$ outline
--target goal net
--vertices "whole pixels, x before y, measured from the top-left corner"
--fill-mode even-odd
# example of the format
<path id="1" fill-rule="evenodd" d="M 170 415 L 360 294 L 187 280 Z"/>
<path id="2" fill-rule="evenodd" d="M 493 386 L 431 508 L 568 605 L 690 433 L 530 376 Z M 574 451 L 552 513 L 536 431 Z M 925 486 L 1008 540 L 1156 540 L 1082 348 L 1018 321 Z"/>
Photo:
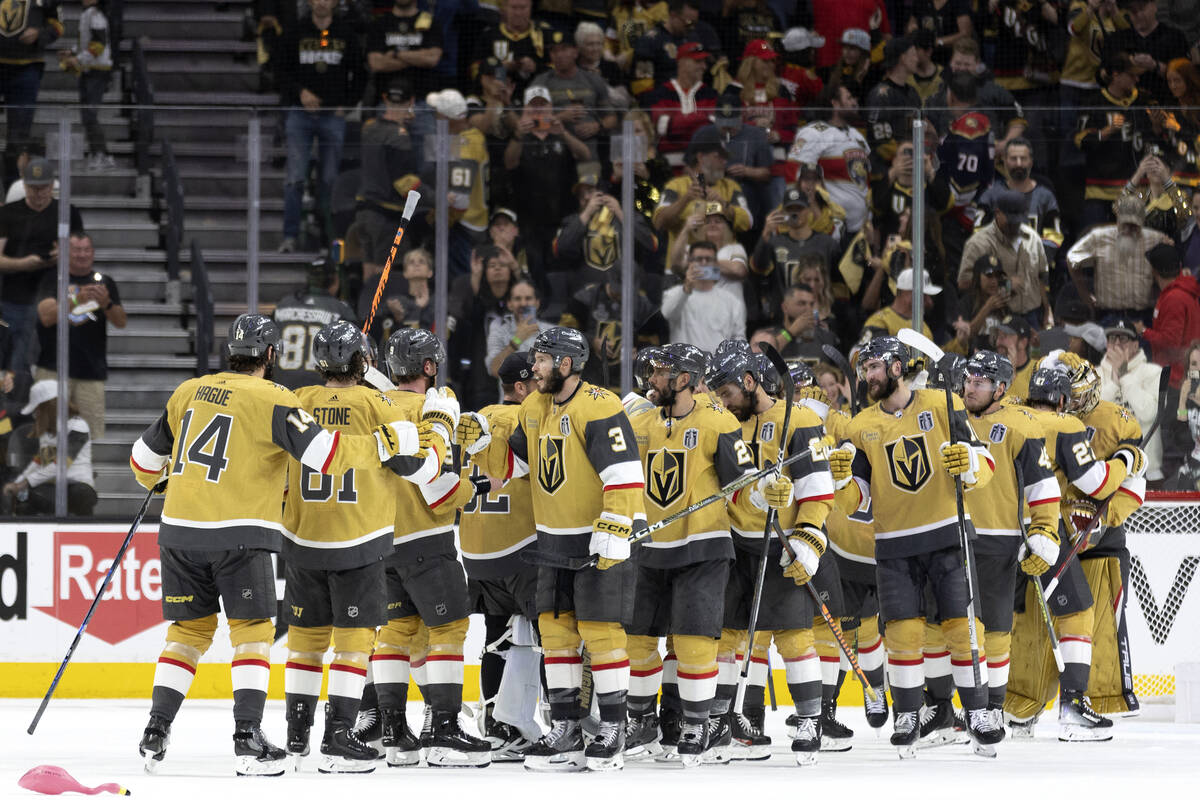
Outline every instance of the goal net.
<path id="1" fill-rule="evenodd" d="M 1200 493 L 1148 492 L 1145 504 L 1126 521 L 1127 539 L 1131 562 L 1126 614 L 1136 695 L 1144 701 L 1167 700 L 1175 695 L 1175 674 L 1177 665 L 1186 662 L 1200 662 L 1200 586 L 1193 587 L 1200 562 Z"/>

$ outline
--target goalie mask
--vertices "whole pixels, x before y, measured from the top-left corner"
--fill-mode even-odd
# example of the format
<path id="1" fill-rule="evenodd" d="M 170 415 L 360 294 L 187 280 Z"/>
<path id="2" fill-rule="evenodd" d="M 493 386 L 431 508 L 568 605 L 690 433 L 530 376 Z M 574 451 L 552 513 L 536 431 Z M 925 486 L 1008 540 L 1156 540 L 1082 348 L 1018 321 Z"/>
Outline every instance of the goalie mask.
<path id="1" fill-rule="evenodd" d="M 1066 411 L 1076 416 L 1090 413 L 1100 401 L 1100 377 L 1094 366 L 1084 358 L 1076 354 L 1059 350 L 1055 350 L 1041 360 L 1039 368 L 1053 368 L 1065 372 L 1070 383 L 1070 396 Z"/>
<path id="2" fill-rule="evenodd" d="M 1090 499 L 1081 497 L 1069 501 L 1064 501 L 1061 505 L 1062 518 L 1066 523 L 1071 537 L 1075 540 L 1086 531 L 1099 511 L 1099 505 Z M 1102 519 L 1091 533 L 1090 538 L 1093 543 L 1098 541 L 1103 534 L 1105 527 Z"/>
<path id="3" fill-rule="evenodd" d="M 797 360 L 789 364 L 789 373 L 796 388 L 811 386 L 815 383 L 815 375 L 809 364 L 801 360 Z"/>

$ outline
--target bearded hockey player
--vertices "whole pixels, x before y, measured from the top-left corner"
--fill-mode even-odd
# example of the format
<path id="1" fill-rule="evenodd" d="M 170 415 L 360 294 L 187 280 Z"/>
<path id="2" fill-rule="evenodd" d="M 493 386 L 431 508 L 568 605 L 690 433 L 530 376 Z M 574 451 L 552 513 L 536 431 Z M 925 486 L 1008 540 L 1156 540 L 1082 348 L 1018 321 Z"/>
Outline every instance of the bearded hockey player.
<path id="1" fill-rule="evenodd" d="M 188 380 L 174 391 L 163 414 L 133 445 L 130 464 L 136 479 L 145 487 L 165 486 L 166 494 L 158 537 L 162 563 L 163 613 L 168 621 L 167 641 L 156 666 L 150 718 L 138 748 L 151 772 L 165 756 L 171 725 L 187 693 L 200 660 L 212 642 L 221 608 L 227 616 L 234 653 L 231 666 L 235 728 L 233 739 L 236 771 L 239 775 L 281 775 L 285 769 L 286 753 L 266 740 L 260 726 L 269 679 L 269 650 L 274 637 L 275 588 L 271 553 L 281 550 L 283 496 L 290 457 L 322 475 L 340 475 L 350 469 L 374 469 L 398 455 L 415 456 L 432 448 L 434 436 L 408 421 L 377 425 L 369 435 L 342 434 L 321 428 L 293 393 L 269 380 L 279 341 L 279 329 L 268 316 L 245 313 L 232 322 L 226 344 L 230 371 Z"/>
<path id="2" fill-rule="evenodd" d="M 734 350 L 715 362 L 707 375 L 711 389 L 742 425 L 742 435 L 755 459 L 755 469 L 774 463 L 789 455 L 811 449 L 813 456 L 790 465 L 789 473 L 794 485 L 791 505 L 780 510 L 778 521 L 797 557 L 793 561 L 776 540 L 769 545 L 768 558 L 783 569 L 767 566 L 756 628 L 769 635 L 756 639 L 748 656 L 765 663 L 771 635 L 784 661 L 787 681 L 798 719 L 791 748 L 801 766 L 815 763 L 821 744 L 821 668 L 814 644 L 812 622 L 817 611 L 808 593 L 800 588 L 816 574 L 827 543 L 823 526 L 833 502 L 833 488 L 825 458 L 824 431 L 817 415 L 806 407 L 793 407 L 788 428 L 784 430 L 785 403 L 767 395 L 755 356 Z M 764 535 L 773 539 L 774 533 L 766 530 L 766 510 L 735 504 L 730 509 L 736 556 L 726 593 L 725 623 L 720 646 L 722 666 L 736 679 L 736 648 L 746 636 Z M 723 706 L 716 709 L 730 728 L 740 728 L 734 735 L 741 737 L 762 736 L 762 711 L 751 711 L 748 724 Z M 746 708 L 762 708 L 761 688 L 755 698 L 747 694 Z M 723 699 L 729 704 L 733 699 L 733 693 L 727 689 Z"/>
<path id="3" fill-rule="evenodd" d="M 975 686 L 967 610 L 969 604 L 954 500 L 958 478 L 967 491 L 984 487 L 996 469 L 987 450 L 973 435 L 960 400 L 955 399 L 950 410 L 942 392 L 910 389 L 902 377 L 910 361 L 907 348 L 893 336 L 873 338 L 858 354 L 858 371 L 867 384 L 870 401 L 878 404 L 859 413 L 848 428 L 848 444 L 830 453 L 830 465 L 845 509 L 865 509 L 868 502 L 873 505 L 880 614 L 886 621 L 884 636 L 895 716 L 892 740 L 903 758 L 912 757 L 919 734 L 919 713 L 925 681 L 922 662 L 927 586 L 936 601 L 943 633 L 951 649 L 954 679 L 966 714 L 969 734 L 981 755 L 994 755 L 994 746 L 1004 734 L 987 709 L 986 677 Z M 968 519 L 966 535 L 974 534 Z M 986 676 L 986 663 L 977 666 Z"/>
<path id="4" fill-rule="evenodd" d="M 538 622 L 550 699 L 552 727 L 526 754 L 525 768 L 536 771 L 610 770 L 622 768 L 629 666 L 623 622 L 630 617 L 635 566 L 629 562 L 631 533 L 646 525 L 643 498 L 644 480 L 634 435 L 619 398 L 607 390 L 586 383 L 579 377 L 589 353 L 585 338 L 575 329 L 556 327 L 539 333 L 532 346 L 532 370 L 539 389 L 518 408 L 518 420 L 508 440 L 508 480 L 530 474 L 539 552 L 558 557 L 596 556 L 597 564 L 577 572 L 551 567 L 539 567 L 537 596 Z M 580 718 L 579 697 L 582 678 L 581 642 L 588 650 L 601 720 L 596 738 L 585 749 Z"/>

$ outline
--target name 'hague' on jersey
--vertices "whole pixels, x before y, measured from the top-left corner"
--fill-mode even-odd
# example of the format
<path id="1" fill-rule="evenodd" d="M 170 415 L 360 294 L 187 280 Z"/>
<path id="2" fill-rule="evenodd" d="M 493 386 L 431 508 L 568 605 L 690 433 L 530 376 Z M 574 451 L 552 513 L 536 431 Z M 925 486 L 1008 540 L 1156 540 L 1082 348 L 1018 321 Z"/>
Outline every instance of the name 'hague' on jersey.
<path id="1" fill-rule="evenodd" d="M 571 556 L 587 555 L 593 523 L 604 510 L 630 520 L 645 518 L 643 494 L 644 482 L 637 446 L 630 423 L 617 396 L 603 388 L 581 381 L 571 397 L 560 406 L 551 395 L 539 392 L 526 397 L 518 411 L 518 424 L 509 439 L 507 479 L 530 475 L 539 548 Z"/>
<path id="2" fill-rule="evenodd" d="M 353 569 L 384 558 L 393 551 L 392 534 L 399 477 L 387 466 L 350 469 L 337 476 L 322 474 L 294 460 L 289 468 L 287 497 L 284 510 L 284 553 L 289 562 L 303 568 L 331 570 Z M 326 387 L 310 386 L 297 389 L 296 395 L 316 421 L 325 428 L 351 434 L 369 434 L 378 425 L 404 419 L 399 409 L 381 393 L 367 386 Z M 415 457 L 398 457 L 388 464 L 407 474 L 417 472 L 423 462 Z"/>
<path id="3" fill-rule="evenodd" d="M 645 503 L 647 522 L 652 524 L 698 500 L 718 492 L 720 488 L 754 468 L 753 459 L 736 418 L 706 394 L 696 394 L 694 408 L 685 416 L 666 419 L 661 410 L 635 415 L 631 422 L 643 461 L 645 480 Z M 707 560 L 731 559 L 734 555 L 730 534 L 729 514 L 724 503 L 714 503 L 653 533 L 650 541 L 643 541 L 638 563 L 651 568 L 672 568 Z"/>
<path id="4" fill-rule="evenodd" d="M 857 449 L 852 468 L 854 480 L 847 488 L 858 487 L 860 509 L 869 500 L 873 507 L 876 558 L 898 558 L 958 546 L 958 524 L 955 499 L 955 479 L 940 466 L 941 446 L 950 441 L 950 425 L 955 425 L 955 440 L 975 447 L 980 458 L 978 487 L 991 478 L 994 467 L 986 448 L 979 443 L 966 419 L 965 409 L 960 398 L 953 397 L 953 418 L 947 416 L 945 395 L 939 391 L 919 389 L 913 391 L 909 405 L 895 413 L 887 413 L 880 404 L 867 408 L 854 417 L 847 431 L 849 440 Z M 973 535 L 973 524 L 967 518 L 968 534 Z"/>
<path id="5" fill-rule="evenodd" d="M 163 414 L 134 442 L 130 465 L 144 486 L 155 479 L 168 458 L 171 465 L 159 532 L 160 545 L 182 550 L 217 550 L 250 547 L 279 551 L 281 545 L 283 490 L 291 457 L 313 470 L 337 476 L 352 467 L 378 465 L 378 447 L 374 436 L 344 435 L 321 428 L 290 390 L 252 375 L 224 372 L 184 381 L 172 395 Z"/>

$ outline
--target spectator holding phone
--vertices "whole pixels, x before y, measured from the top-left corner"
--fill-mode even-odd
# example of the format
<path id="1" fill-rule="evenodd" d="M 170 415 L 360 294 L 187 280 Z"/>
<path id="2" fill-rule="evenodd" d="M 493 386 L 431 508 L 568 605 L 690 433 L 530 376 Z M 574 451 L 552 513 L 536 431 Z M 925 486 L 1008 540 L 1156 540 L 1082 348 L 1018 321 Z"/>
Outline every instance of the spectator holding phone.
<path id="1" fill-rule="evenodd" d="M 708 351 L 714 351 L 721 341 L 728 338 L 744 338 L 746 331 L 746 310 L 744 300 L 735 292 L 719 285 L 721 274 L 716 262 L 717 248 L 712 242 L 703 241 L 694 243 L 689 247 L 687 272 L 684 282 L 669 289 L 663 294 L 662 311 L 670 326 L 671 343 L 685 342 Z"/>
<path id="2" fill-rule="evenodd" d="M 1172 484 L 1165 487 L 1171 491 L 1200 491 L 1200 339 L 1191 343 L 1186 355 L 1186 369 L 1177 403 L 1174 407 L 1176 411 L 1176 425 L 1186 429 L 1187 437 L 1176 440 L 1169 436 L 1165 439 L 1169 443 L 1176 441 L 1187 441 L 1193 444 Z"/>
<path id="3" fill-rule="evenodd" d="M 492 319 L 488 327 L 487 350 L 488 369 L 490 374 L 497 376 L 501 365 L 507 357 L 515 353 L 527 352 L 537 334 L 554 326 L 537 318 L 540 307 L 540 295 L 535 285 L 531 280 L 521 279 L 512 284 L 505 304 L 509 312 L 502 317 Z"/>

